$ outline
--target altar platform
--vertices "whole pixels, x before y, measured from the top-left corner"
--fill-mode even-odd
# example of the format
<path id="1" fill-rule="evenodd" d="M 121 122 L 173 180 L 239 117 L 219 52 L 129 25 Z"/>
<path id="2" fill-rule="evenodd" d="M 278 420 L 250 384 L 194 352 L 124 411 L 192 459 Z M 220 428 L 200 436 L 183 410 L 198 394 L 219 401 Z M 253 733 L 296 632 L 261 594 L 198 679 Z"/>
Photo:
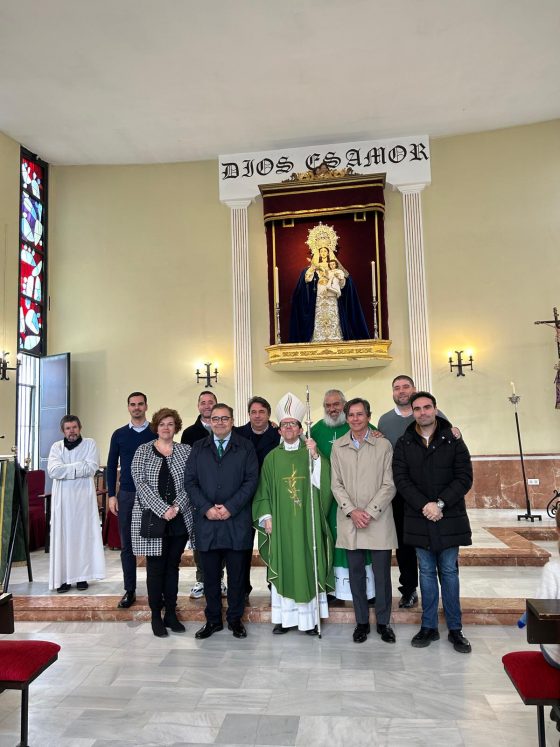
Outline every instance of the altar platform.
<path id="1" fill-rule="evenodd" d="M 469 514 L 473 531 L 473 545 L 460 551 L 460 572 L 463 619 L 465 624 L 492 624 L 513 625 L 525 610 L 525 598 L 536 595 L 542 566 L 559 550 L 555 541 L 555 522 L 541 510 L 534 512 L 543 516 L 543 520 L 534 525 L 516 520 L 519 510 L 505 509 L 470 509 Z M 78 592 L 74 587 L 71 592 L 61 595 L 48 591 L 48 556 L 42 550 L 32 553 L 34 583 L 28 583 L 26 567 L 14 567 L 9 588 L 14 597 L 16 621 L 144 621 L 150 618 L 145 591 L 145 568 L 138 567 L 138 602 L 127 610 L 117 610 L 117 603 L 123 593 L 120 552 L 105 549 L 107 576 L 103 581 L 91 583 L 87 592 Z M 204 620 L 205 599 L 193 600 L 188 596 L 195 579 L 191 553 L 187 551 L 184 556 L 180 576 L 178 611 L 180 618 L 186 621 Z M 270 623 L 270 607 L 264 567 L 255 551 L 252 574 L 253 589 L 245 620 L 256 623 Z M 393 557 L 393 622 L 420 625 L 419 609 L 403 610 L 398 608 L 398 570 Z M 351 602 L 338 602 L 330 608 L 329 622 L 354 624 L 354 617 Z"/>

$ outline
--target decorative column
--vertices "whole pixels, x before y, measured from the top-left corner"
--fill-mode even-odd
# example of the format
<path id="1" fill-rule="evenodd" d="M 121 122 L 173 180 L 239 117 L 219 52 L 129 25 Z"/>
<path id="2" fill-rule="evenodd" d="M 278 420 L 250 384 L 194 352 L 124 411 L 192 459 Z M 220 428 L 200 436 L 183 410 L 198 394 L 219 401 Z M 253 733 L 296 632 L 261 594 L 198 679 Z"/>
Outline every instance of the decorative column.
<path id="1" fill-rule="evenodd" d="M 234 359 L 235 417 L 238 423 L 244 422 L 244 418 L 248 401 L 252 395 L 252 367 L 250 313 L 249 272 L 248 229 L 247 207 L 251 204 L 251 199 L 226 201 L 231 210 L 232 273 L 233 285 L 233 327 Z"/>
<path id="2" fill-rule="evenodd" d="M 431 391 L 432 387 L 428 317 L 425 270 L 423 232 L 421 202 L 421 193 L 424 183 L 405 186 L 397 186 L 403 197 L 405 247 L 406 255 L 411 361 L 412 369 L 411 374 L 418 390 Z"/>

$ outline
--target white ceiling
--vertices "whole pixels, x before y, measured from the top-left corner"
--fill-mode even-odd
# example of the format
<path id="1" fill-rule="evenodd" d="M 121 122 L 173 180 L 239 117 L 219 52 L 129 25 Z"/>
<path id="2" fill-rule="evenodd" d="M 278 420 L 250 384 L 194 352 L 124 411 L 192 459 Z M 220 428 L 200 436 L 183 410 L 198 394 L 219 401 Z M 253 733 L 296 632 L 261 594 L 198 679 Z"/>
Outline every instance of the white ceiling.
<path id="1" fill-rule="evenodd" d="M 172 162 L 214 158 L 218 155 L 273 148 L 425 133 L 433 137 L 499 128 L 560 117 L 560 0 L 197 0 L 2 0 L 0 7 L 0 130 L 54 164 L 99 164 Z"/>

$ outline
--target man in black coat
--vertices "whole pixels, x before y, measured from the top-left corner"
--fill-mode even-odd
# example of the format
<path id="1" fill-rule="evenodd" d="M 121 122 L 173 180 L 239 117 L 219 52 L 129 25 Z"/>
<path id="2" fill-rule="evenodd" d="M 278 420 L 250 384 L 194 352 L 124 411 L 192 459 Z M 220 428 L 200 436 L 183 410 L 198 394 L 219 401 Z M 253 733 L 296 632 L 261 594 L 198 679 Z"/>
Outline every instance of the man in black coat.
<path id="1" fill-rule="evenodd" d="M 249 400 L 248 407 L 249 422 L 243 426 L 233 428 L 235 432 L 247 439 L 254 445 L 256 451 L 260 474 L 264 460 L 268 453 L 278 446 L 280 442 L 279 429 L 270 422 L 271 410 L 270 402 L 259 396 L 254 396 Z M 246 556 L 245 581 L 246 603 L 252 590 L 250 579 L 251 565 L 253 550 L 253 545 Z M 255 530 L 253 528 L 253 544 Z"/>
<path id="2" fill-rule="evenodd" d="M 228 607 L 226 616 L 229 628 L 235 637 L 244 638 L 247 634 L 241 620 L 244 611 L 245 585 L 244 571 L 247 551 L 252 547 L 252 525 L 251 502 L 258 483 L 258 462 L 254 447 L 248 440 L 233 432 L 233 409 L 227 405 L 218 402 L 212 409 L 210 418 L 212 434 L 194 444 L 185 468 L 185 486 L 194 510 L 194 530 L 197 547 L 204 571 L 206 604 L 205 613 L 207 622 L 194 636 L 199 639 L 206 638 L 223 629 L 220 584 L 222 563 L 225 559 L 228 580 Z"/>
<path id="3" fill-rule="evenodd" d="M 439 579 L 445 616 L 449 631 L 448 638 L 458 652 L 469 653 L 472 647 L 462 633 L 458 563 L 459 546 L 472 544 L 470 525 L 466 510 L 465 496 L 472 484 L 472 466 L 469 452 L 463 440 L 457 440 L 452 436 L 450 424 L 437 415 L 436 399 L 429 392 L 417 392 L 410 399 L 414 419 L 395 446 L 393 462 L 393 475 L 398 492 L 404 497 L 404 542 L 415 547 L 419 563 L 422 610 L 421 628 L 411 641 L 413 647 L 424 647 L 439 639 L 438 626 Z"/>

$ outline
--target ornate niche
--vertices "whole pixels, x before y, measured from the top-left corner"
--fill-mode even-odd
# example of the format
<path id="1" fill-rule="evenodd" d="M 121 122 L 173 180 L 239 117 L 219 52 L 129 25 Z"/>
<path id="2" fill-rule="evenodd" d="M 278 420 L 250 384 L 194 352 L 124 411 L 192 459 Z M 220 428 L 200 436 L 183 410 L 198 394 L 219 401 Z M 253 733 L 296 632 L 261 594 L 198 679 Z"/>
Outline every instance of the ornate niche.
<path id="1" fill-rule="evenodd" d="M 361 176 L 346 172 L 331 172 L 323 166 L 317 172 L 301 174 L 288 182 L 261 186 L 267 242 L 270 336 L 267 365 L 276 370 L 295 370 L 364 368 L 386 365 L 391 361 L 387 296 L 384 233 L 384 175 Z"/>

